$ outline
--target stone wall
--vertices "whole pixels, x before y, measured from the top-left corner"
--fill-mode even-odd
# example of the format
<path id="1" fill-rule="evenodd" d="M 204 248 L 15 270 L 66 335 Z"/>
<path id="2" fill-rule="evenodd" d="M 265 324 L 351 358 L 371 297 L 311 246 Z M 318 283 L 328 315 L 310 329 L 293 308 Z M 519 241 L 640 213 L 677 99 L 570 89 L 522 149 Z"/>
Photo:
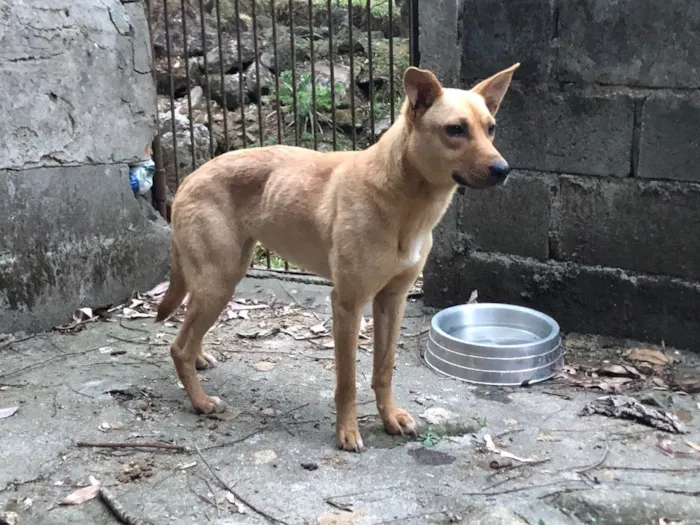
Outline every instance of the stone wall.
<path id="1" fill-rule="evenodd" d="M 421 66 L 435 70 L 445 83 L 466 87 L 518 61 L 522 63 L 500 112 L 496 145 L 516 170 L 505 188 L 459 194 L 436 232 L 435 248 L 424 273 L 427 303 L 440 307 L 466 301 L 475 288 L 483 301 L 504 301 L 536 307 L 555 317 L 566 331 L 582 331 L 614 335 L 697 349 L 700 338 L 700 53 L 700 4 L 692 0 L 514 0 L 464 0 L 461 5 L 453 1 L 420 2 Z"/>
<path id="2" fill-rule="evenodd" d="M 155 134 L 156 93 L 152 75 L 149 37 L 143 2 L 122 4 L 119 0 L 29 0 L 5 3 L 0 9 L 0 138 L 0 333 L 20 330 L 39 331 L 70 320 L 73 308 L 103 305 L 125 300 L 133 290 L 149 287 L 167 274 L 169 235 L 167 226 L 144 199 L 133 196 L 128 179 L 128 162 L 140 159 Z"/>

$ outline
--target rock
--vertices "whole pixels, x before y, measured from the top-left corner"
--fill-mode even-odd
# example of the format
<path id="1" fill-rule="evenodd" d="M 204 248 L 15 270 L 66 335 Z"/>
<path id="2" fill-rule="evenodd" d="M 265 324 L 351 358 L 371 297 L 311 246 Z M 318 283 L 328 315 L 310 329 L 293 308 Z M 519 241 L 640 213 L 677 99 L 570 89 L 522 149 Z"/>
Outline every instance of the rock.
<path id="1" fill-rule="evenodd" d="M 186 92 L 188 88 L 187 79 L 187 70 L 185 66 L 185 61 L 178 57 L 171 59 L 171 70 L 168 69 L 168 63 L 166 58 L 160 58 L 155 60 L 156 79 L 157 93 L 170 96 L 171 90 L 171 75 L 175 98 L 183 96 Z M 188 61 L 190 80 L 189 86 L 195 86 L 201 81 L 201 68 L 199 63 L 201 57 L 196 58 L 192 58 Z"/>
<path id="2" fill-rule="evenodd" d="M 229 110 L 236 110 L 241 104 L 241 94 L 240 77 L 238 73 L 225 75 L 223 89 L 221 83 L 219 76 L 210 76 L 209 81 L 209 89 L 212 100 L 225 107 Z M 247 103 L 248 97 L 246 88 L 242 89 L 243 103 Z"/>
<path id="3" fill-rule="evenodd" d="M 625 490 L 618 488 L 583 490 L 558 494 L 550 498 L 549 503 L 566 513 L 575 517 L 585 523 L 598 523 L 608 525 L 622 525 L 648 523 L 658 523 L 661 518 L 673 516 L 679 517 L 687 523 L 696 523 L 700 518 L 700 501 L 697 497 L 642 489 L 631 489 Z"/>
<path id="4" fill-rule="evenodd" d="M 349 67 L 342 64 L 334 63 L 333 68 L 334 82 L 336 91 L 335 92 L 336 108 L 350 108 L 350 90 L 354 89 L 353 82 Z M 330 79 L 331 70 L 329 61 L 319 61 L 314 64 L 315 70 L 315 77 L 316 85 L 329 89 L 331 84 L 331 77 Z"/>
<path id="5" fill-rule="evenodd" d="M 276 45 L 271 28 L 262 31 L 262 35 L 264 42 L 261 47 L 262 51 L 259 61 L 274 73 L 292 69 L 292 57 L 294 56 L 298 63 L 310 59 L 310 50 L 308 41 L 303 39 L 295 38 L 295 42 L 294 49 L 292 49 L 291 36 L 289 29 L 285 27 L 277 26 Z M 275 55 L 277 58 L 277 68 L 275 62 Z"/>
<path id="6" fill-rule="evenodd" d="M 349 107 L 345 109 L 336 109 L 336 125 L 341 129 L 346 132 L 351 132 L 353 127 L 352 111 Z M 363 128 L 363 124 L 360 115 L 356 114 L 355 117 L 354 127 L 359 133 Z"/>
<path id="7" fill-rule="evenodd" d="M 504 507 L 497 506 L 489 507 L 479 508 L 469 513 L 460 523 L 464 525 L 528 525 L 525 521 L 514 513 Z"/>
<path id="8" fill-rule="evenodd" d="M 644 394 L 639 399 L 641 403 L 647 405 L 662 409 L 663 410 L 669 410 L 673 405 L 673 399 L 672 394 L 666 392 L 656 391 L 652 391 Z"/>
<path id="9" fill-rule="evenodd" d="M 372 40 L 381 40 L 385 38 L 384 32 L 380 30 L 378 31 L 373 31 L 371 32 Z"/>
<path id="10" fill-rule="evenodd" d="M 420 416 L 422 418 L 430 425 L 440 425 L 445 424 L 451 422 L 455 419 L 455 415 L 451 412 L 443 408 L 436 407 L 432 407 L 424 411 Z"/>
<path id="11" fill-rule="evenodd" d="M 239 70 L 239 66 L 247 67 L 255 58 L 255 46 L 252 34 L 248 33 L 242 33 L 240 40 L 240 61 L 238 50 L 238 40 L 234 37 L 229 38 L 222 46 L 223 67 L 224 73 L 231 73 Z M 210 73 L 220 73 L 222 65 L 218 46 L 207 53 L 207 68 Z"/>
<path id="12" fill-rule="evenodd" d="M 257 100 L 258 92 L 258 84 L 259 84 L 260 95 L 263 96 L 268 95 L 274 87 L 275 83 L 275 75 L 265 66 L 259 62 L 257 62 L 257 71 L 256 68 L 256 62 L 253 62 L 245 71 L 245 83 L 247 91 L 252 100 Z M 258 83 L 258 70 L 260 75 L 260 79 Z"/>
<path id="13" fill-rule="evenodd" d="M 254 453 L 254 462 L 256 465 L 265 464 L 270 462 L 277 458 L 276 453 L 272 450 L 262 450 Z"/>
<path id="14" fill-rule="evenodd" d="M 368 67 L 363 67 L 356 76 L 356 84 L 365 95 L 365 96 L 369 97 L 370 85 L 370 74 Z M 389 84 L 389 77 L 381 74 L 379 75 L 375 68 L 372 75 L 373 91 L 375 94 L 383 87 Z"/>
<path id="15" fill-rule="evenodd" d="M 356 28 L 353 28 L 352 41 L 352 47 L 350 41 L 349 29 L 345 27 L 338 31 L 334 39 L 334 45 L 336 48 L 338 53 L 344 54 L 353 53 L 366 53 L 367 41 L 366 34 Z"/>
<path id="16" fill-rule="evenodd" d="M 207 51 L 212 49 L 218 44 L 218 34 L 215 14 L 205 14 L 205 45 L 203 45 L 199 13 L 186 13 L 185 23 L 187 32 L 187 45 L 189 57 L 203 56 L 205 47 Z M 169 22 L 168 27 L 170 39 L 170 47 L 171 57 L 184 57 L 184 44 L 182 20 L 182 16 L 179 10 L 179 2 L 176 2 L 177 10 L 170 9 L 168 13 Z M 165 58 L 167 54 L 167 41 L 164 22 L 162 18 L 153 24 L 153 45 L 156 58 Z M 222 36 L 229 37 L 230 33 L 229 28 L 224 26 L 222 21 Z"/>
<path id="17" fill-rule="evenodd" d="M 159 115 L 161 134 L 161 140 L 163 167 L 166 174 L 166 183 L 173 195 L 177 188 L 175 157 L 174 148 L 177 148 L 177 172 L 181 181 L 194 170 L 210 159 L 210 142 L 209 129 L 202 123 L 193 123 L 191 132 L 189 118 L 179 114 L 175 114 L 175 140 L 173 141 L 172 121 L 171 114 L 167 112 Z M 194 135 L 194 163 L 192 158 L 191 147 L 191 139 Z"/>
<path id="18" fill-rule="evenodd" d="M 375 121 L 374 127 L 374 131 L 376 140 L 379 140 L 384 133 L 392 126 L 391 117 L 390 115 Z M 400 110 L 399 108 L 396 108 L 396 114 L 398 114 Z"/>

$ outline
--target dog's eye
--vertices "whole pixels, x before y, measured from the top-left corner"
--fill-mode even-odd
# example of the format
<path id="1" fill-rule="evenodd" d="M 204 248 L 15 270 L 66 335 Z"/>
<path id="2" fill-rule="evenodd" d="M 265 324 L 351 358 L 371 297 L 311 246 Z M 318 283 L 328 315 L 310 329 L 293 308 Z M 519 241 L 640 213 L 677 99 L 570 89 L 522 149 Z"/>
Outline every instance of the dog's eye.
<path id="1" fill-rule="evenodd" d="M 493 136 L 495 132 L 496 128 L 496 125 L 492 123 L 493 124 L 489 124 L 488 129 L 488 134 L 491 136 Z"/>
<path id="2" fill-rule="evenodd" d="M 451 137 L 462 137 L 466 136 L 466 128 L 462 125 L 447 125 L 445 129 L 446 134 Z"/>

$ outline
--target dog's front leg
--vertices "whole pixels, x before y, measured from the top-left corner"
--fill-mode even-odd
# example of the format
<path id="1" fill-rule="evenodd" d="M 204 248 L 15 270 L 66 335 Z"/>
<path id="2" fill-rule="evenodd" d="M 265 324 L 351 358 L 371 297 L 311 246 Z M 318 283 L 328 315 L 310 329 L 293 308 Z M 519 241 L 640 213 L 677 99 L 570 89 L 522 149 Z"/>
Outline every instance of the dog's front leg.
<path id="1" fill-rule="evenodd" d="M 361 306 L 356 300 L 345 297 L 335 289 L 331 293 L 333 316 L 333 330 L 335 354 L 336 381 L 335 401 L 337 414 L 336 419 L 336 437 L 338 447 L 348 451 L 360 452 L 364 447 L 359 430 L 356 413 L 356 352 L 361 322 Z"/>
<path id="2" fill-rule="evenodd" d="M 375 296 L 373 303 L 374 339 L 372 387 L 375 392 L 377 408 L 387 432 L 394 435 L 415 434 L 415 422 L 409 413 L 397 406 L 392 390 L 392 383 L 396 344 L 405 307 L 406 293 L 403 289 L 398 290 L 388 287 Z"/>

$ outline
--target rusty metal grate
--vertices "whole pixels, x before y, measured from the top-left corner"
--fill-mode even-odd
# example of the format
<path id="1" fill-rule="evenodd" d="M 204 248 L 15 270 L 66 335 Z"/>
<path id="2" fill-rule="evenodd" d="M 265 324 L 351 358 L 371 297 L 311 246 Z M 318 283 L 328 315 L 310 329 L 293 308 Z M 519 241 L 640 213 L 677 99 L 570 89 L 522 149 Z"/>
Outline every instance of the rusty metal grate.
<path id="1" fill-rule="evenodd" d="M 154 203 L 164 217 L 169 220 L 170 202 L 182 179 L 206 161 L 229 150 L 275 144 L 291 144 L 325 151 L 359 149 L 371 145 L 393 122 L 403 99 L 401 80 L 404 68 L 417 62 L 417 0 L 150 0 L 148 7 L 153 50 L 154 73 L 158 94 L 158 133 L 153 145 L 156 174 L 153 191 Z M 253 266 L 289 270 L 290 264 L 259 245 Z"/>

